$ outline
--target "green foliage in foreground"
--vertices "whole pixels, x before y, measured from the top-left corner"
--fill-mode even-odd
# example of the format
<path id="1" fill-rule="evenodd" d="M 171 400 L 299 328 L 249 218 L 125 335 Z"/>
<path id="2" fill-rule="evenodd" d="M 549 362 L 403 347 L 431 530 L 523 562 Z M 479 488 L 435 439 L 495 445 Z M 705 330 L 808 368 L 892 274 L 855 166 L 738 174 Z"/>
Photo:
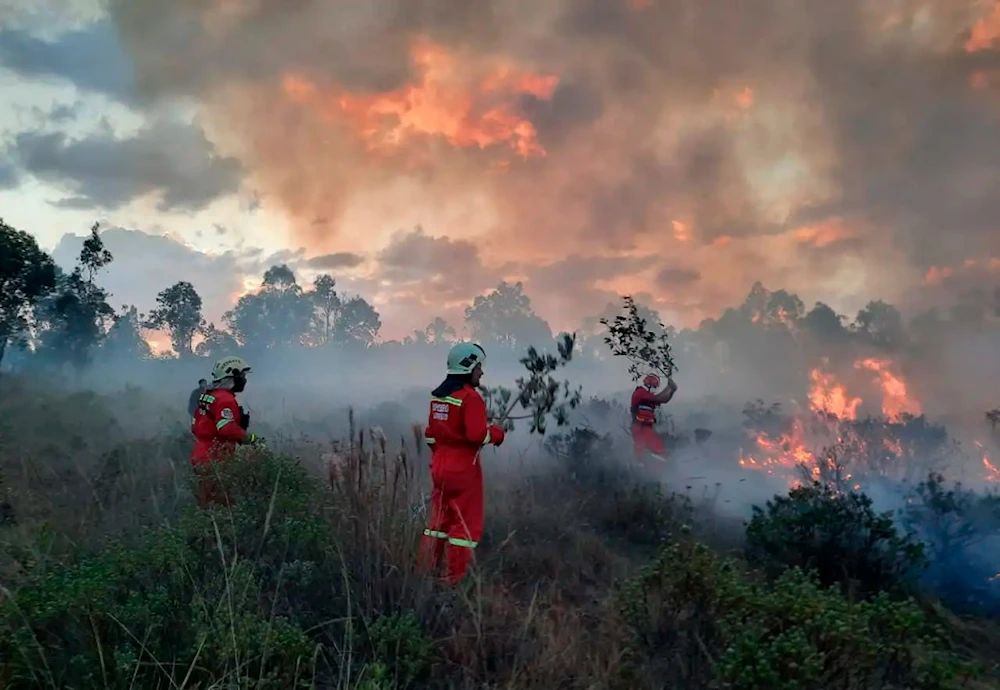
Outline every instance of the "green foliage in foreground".
<path id="1" fill-rule="evenodd" d="M 911 601 L 893 602 L 884 593 L 867 602 L 848 602 L 836 588 L 822 588 L 811 576 L 792 568 L 770 585 L 747 576 L 738 562 L 721 558 L 698 544 L 675 544 L 662 550 L 658 558 L 627 585 L 621 597 L 621 611 L 631 633 L 629 669 L 641 686 L 653 676 L 689 687 L 703 687 L 712 679 L 731 690 L 848 690 L 890 687 L 944 690 L 960 686 L 971 670 L 948 650 L 942 632 L 930 625 L 921 609 Z"/>
<path id="2" fill-rule="evenodd" d="M 9 688 L 287 688 L 328 687 L 397 690 L 412 688 L 482 688 L 496 676 L 516 687 L 556 687 L 545 673 L 565 653 L 579 660 L 613 658 L 596 679 L 584 666 L 561 673 L 561 686 L 651 689 L 664 687 L 725 688 L 732 690 L 864 690 L 885 687 L 943 690 L 955 687 L 970 673 L 915 604 L 876 594 L 866 602 L 852 603 L 836 588 L 825 588 L 796 568 L 771 581 L 746 574 L 740 562 L 721 558 L 703 546 L 684 541 L 665 545 L 651 564 L 637 571 L 622 587 L 593 590 L 591 597 L 602 621 L 589 629 L 540 626 L 537 590 L 523 603 L 504 593 L 504 575 L 488 568 L 466 607 L 452 607 L 453 619 L 440 614 L 445 595 L 415 596 L 423 582 L 412 577 L 412 550 L 421 526 L 411 510 L 411 499 L 395 482 L 393 468 L 353 470 L 334 491 L 290 459 L 263 455 L 226 464 L 221 477 L 237 501 L 232 509 L 190 510 L 176 524 L 126 535 L 86 558 L 62 567 L 28 571 L 13 592 L 0 594 L 0 685 Z M 598 532 L 610 544 L 633 540 L 637 524 L 675 525 L 679 508 L 663 496 L 633 491 Z M 469 630 L 503 627 L 521 652 L 564 638 L 543 657 L 486 655 L 488 633 Z M 520 546 L 523 558 L 551 556 L 563 547 L 545 540 Z M 546 684 L 512 684 L 533 674 Z M 481 669 L 467 660 L 483 658 Z"/>
<path id="3" fill-rule="evenodd" d="M 926 566 L 923 545 L 907 535 L 899 535 L 890 513 L 877 514 L 868 495 L 854 492 L 838 493 L 826 485 L 815 484 L 794 489 L 786 496 L 777 496 L 762 508 L 756 507 L 746 533 L 746 558 L 773 578 L 792 566 L 815 572 L 823 586 L 841 585 L 844 590 L 868 597 L 883 592 L 898 593 L 908 591 Z"/>
<path id="4" fill-rule="evenodd" d="M 237 500 L 233 509 L 190 510 L 176 527 L 162 527 L 110 545 L 100 553 L 68 567 L 35 574 L 0 604 L 0 675 L 8 687 L 109 688 L 203 687 L 213 683 L 249 688 L 314 687 L 318 664 L 333 634 L 350 643 L 346 674 L 363 675 L 365 662 L 392 680 L 401 675 L 402 687 L 425 675 L 429 664 L 429 644 L 412 616 L 357 615 L 332 628 L 321 624 L 351 611 L 353 571 L 338 562 L 337 520 L 328 513 L 324 488 L 291 460 L 266 456 L 229 466 L 221 477 Z M 402 654 L 397 650 L 399 639 L 406 643 Z"/>

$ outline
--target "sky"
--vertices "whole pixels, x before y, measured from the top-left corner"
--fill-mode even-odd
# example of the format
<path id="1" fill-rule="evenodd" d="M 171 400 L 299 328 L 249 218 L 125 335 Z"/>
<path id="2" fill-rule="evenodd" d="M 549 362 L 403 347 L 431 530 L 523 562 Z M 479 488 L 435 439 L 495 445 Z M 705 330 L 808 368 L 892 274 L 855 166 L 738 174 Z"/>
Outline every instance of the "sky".
<path id="1" fill-rule="evenodd" d="M 382 314 L 384 337 L 400 337 L 442 315 L 458 325 L 464 306 L 505 279 L 523 281 L 537 311 L 557 329 L 570 329 L 624 292 L 639 295 L 674 325 L 693 325 L 742 300 L 755 280 L 851 314 L 874 298 L 917 309 L 999 281 L 1000 258 L 1000 0 L 543 0 L 368 0 L 356 3 L 287 0 L 0 0 L 0 218 L 33 234 L 63 264 L 71 263 L 83 234 L 99 221 L 116 260 L 104 280 L 119 303 L 151 308 L 157 292 L 180 278 L 193 282 L 214 321 L 275 262 L 288 263 L 304 282 L 329 271 L 346 292 L 370 299 Z"/>

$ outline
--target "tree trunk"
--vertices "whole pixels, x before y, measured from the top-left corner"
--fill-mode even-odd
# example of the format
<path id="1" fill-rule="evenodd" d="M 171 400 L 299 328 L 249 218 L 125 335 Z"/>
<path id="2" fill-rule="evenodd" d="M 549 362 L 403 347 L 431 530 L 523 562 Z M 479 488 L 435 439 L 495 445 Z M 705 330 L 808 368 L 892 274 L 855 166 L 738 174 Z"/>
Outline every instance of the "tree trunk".
<path id="1" fill-rule="evenodd" d="M 9 340 L 11 329 L 7 324 L 3 324 L 0 328 L 0 370 L 2 370 L 2 364 Z"/>

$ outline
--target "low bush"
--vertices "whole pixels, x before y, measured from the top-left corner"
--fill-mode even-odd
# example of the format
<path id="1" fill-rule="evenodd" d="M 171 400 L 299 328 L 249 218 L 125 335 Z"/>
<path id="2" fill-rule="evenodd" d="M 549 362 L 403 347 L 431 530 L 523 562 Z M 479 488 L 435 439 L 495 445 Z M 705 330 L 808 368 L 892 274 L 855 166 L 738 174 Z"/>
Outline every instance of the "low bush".
<path id="1" fill-rule="evenodd" d="M 997 551 L 1000 546 L 1000 497 L 994 493 L 979 493 L 965 488 L 958 482 L 947 488 L 943 476 L 933 473 L 913 490 L 900 514 L 901 523 L 925 544 L 928 554 L 928 567 L 922 578 L 922 585 L 937 596 L 956 613 L 1000 616 L 1000 580 L 997 576 Z"/>
<path id="2" fill-rule="evenodd" d="M 923 545 L 907 536 L 900 536 L 890 513 L 876 514 L 869 496 L 858 492 L 839 493 L 825 485 L 815 484 L 794 489 L 786 496 L 777 496 L 761 508 L 755 506 L 746 531 L 745 554 L 750 564 L 763 569 L 770 577 L 776 577 L 789 568 L 796 567 L 815 572 L 823 586 L 840 585 L 848 592 L 866 597 L 882 592 L 902 592 L 912 585 L 926 564 Z"/>
<path id="3" fill-rule="evenodd" d="M 870 601 L 850 602 L 835 588 L 823 588 L 813 577 L 797 568 L 789 569 L 771 584 L 748 576 L 737 561 L 720 558 L 701 545 L 681 541 L 663 549 L 658 557 L 623 588 L 619 606 L 629 634 L 628 661 L 622 669 L 624 687 L 721 687 L 736 690 L 856 690 L 888 687 L 938 689 L 959 687 L 973 670 L 949 651 L 942 632 L 930 624 L 919 607 L 910 601 L 893 602 L 883 593 Z"/>

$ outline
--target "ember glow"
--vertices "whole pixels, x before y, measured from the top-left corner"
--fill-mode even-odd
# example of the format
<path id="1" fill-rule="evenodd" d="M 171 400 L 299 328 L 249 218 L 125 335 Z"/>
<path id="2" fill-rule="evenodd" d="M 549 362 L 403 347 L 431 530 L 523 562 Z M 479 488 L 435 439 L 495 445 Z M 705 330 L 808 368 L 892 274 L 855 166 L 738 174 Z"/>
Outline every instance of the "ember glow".
<path id="1" fill-rule="evenodd" d="M 991 460 L 989 456 L 985 451 L 983 444 L 979 441 L 975 441 L 974 444 L 982 455 L 982 463 L 984 468 L 986 480 L 992 482 L 1000 482 L 1000 470 Z"/>

